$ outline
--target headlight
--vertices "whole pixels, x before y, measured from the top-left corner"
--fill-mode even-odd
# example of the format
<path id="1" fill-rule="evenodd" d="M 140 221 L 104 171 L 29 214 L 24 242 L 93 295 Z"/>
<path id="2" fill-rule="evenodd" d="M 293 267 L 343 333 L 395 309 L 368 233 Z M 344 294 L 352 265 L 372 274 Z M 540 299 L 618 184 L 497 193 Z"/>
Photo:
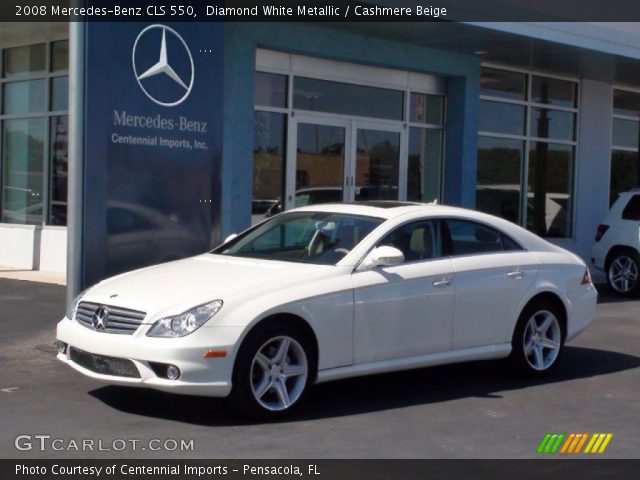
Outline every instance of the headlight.
<path id="1" fill-rule="evenodd" d="M 85 289 L 75 297 L 71 304 L 68 306 L 65 314 L 67 318 L 73 320 L 79 303 L 82 297 L 86 292 L 89 289 Z"/>
<path id="2" fill-rule="evenodd" d="M 195 307 L 179 315 L 164 318 L 156 321 L 148 332 L 146 336 L 159 337 L 182 337 L 191 333 L 200 327 L 217 313 L 221 308 L 224 303 L 220 300 L 214 300 L 214 301 Z"/>

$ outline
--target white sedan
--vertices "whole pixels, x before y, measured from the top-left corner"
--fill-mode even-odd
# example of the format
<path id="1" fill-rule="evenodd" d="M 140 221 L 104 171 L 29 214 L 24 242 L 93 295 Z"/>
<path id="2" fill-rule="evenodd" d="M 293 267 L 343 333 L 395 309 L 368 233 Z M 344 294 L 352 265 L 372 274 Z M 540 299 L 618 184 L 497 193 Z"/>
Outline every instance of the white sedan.
<path id="1" fill-rule="evenodd" d="M 297 406 L 310 384 L 362 375 L 473 360 L 507 358 L 515 369 L 532 377 L 548 373 L 557 365 L 565 343 L 580 333 L 593 320 L 597 294 L 585 263 L 578 257 L 505 220 L 468 210 L 444 206 L 395 202 L 313 205 L 279 214 L 228 240 L 212 252 L 119 275 L 93 286 L 76 298 L 57 328 L 58 358 L 87 376 L 114 384 L 149 387 L 172 392 L 230 398 L 233 404 L 256 416 L 278 416 Z"/>

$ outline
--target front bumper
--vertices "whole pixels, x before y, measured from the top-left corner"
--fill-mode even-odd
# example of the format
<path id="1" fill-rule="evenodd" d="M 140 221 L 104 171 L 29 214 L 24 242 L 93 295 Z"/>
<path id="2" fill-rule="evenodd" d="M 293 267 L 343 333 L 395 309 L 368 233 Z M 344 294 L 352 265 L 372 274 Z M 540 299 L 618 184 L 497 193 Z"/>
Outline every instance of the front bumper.
<path id="1" fill-rule="evenodd" d="M 180 338 L 154 338 L 145 336 L 149 325 L 141 325 L 133 335 L 113 334 L 98 332 L 85 327 L 65 317 L 57 326 L 57 340 L 67 345 L 66 351 L 58 354 L 57 358 L 86 376 L 112 384 L 153 388 L 168 392 L 216 397 L 226 397 L 230 393 L 235 347 L 243 329 L 235 327 L 202 327 L 190 335 Z M 91 354 L 131 361 L 139 373 L 139 379 L 128 376 L 102 374 L 74 362 L 69 354 L 69 347 Z M 177 380 L 170 380 L 157 375 L 153 367 L 154 363 L 175 365 L 180 369 L 181 375 Z M 206 358 L 202 355 L 209 350 L 223 350 L 227 352 L 226 357 Z"/>

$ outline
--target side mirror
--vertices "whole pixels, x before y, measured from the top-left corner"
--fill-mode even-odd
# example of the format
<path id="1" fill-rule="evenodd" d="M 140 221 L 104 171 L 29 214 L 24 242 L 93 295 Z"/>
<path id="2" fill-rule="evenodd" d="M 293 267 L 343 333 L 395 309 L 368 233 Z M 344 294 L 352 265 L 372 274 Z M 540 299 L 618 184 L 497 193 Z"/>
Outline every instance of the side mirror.
<path id="1" fill-rule="evenodd" d="M 225 244 L 236 238 L 238 235 L 237 233 L 233 233 L 226 237 L 223 243 L 224 244 Z"/>
<path id="2" fill-rule="evenodd" d="M 365 259 L 362 264 L 362 268 L 366 270 L 379 266 L 383 267 L 386 266 L 394 266 L 403 263 L 405 259 L 404 254 L 397 248 L 389 246 L 381 246 L 372 250 Z"/>

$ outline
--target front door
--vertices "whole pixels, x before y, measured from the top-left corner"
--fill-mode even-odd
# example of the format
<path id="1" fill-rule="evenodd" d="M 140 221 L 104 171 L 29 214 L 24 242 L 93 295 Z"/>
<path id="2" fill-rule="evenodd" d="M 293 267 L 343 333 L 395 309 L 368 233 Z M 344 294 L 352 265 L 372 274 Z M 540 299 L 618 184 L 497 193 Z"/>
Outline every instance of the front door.
<path id="1" fill-rule="evenodd" d="M 371 122 L 318 115 L 303 115 L 295 115 L 289 124 L 286 194 L 286 209 L 321 203 L 374 200 L 398 200 L 406 193 L 401 190 L 403 167 L 401 159 L 406 148 L 405 130 L 400 126 L 383 122 Z"/>

